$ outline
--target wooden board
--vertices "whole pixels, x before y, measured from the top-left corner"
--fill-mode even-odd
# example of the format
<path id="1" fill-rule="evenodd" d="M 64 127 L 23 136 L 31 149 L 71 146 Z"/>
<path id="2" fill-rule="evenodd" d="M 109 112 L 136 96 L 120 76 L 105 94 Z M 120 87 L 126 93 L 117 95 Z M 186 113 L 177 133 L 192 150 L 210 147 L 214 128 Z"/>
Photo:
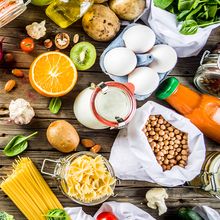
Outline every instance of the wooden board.
<path id="1" fill-rule="evenodd" d="M 79 79 L 77 85 L 72 92 L 62 98 L 63 103 L 61 112 L 56 115 L 50 113 L 48 109 L 49 99 L 41 96 L 34 91 L 29 84 L 28 75 L 28 69 L 32 61 L 37 55 L 47 51 L 42 45 L 42 41 L 37 42 L 35 51 L 30 54 L 23 53 L 19 48 L 19 42 L 26 36 L 25 26 L 35 21 L 46 20 L 47 34 L 46 38 L 53 38 L 59 32 L 63 31 L 45 16 L 44 8 L 29 6 L 27 11 L 15 20 L 0 30 L 0 36 L 5 36 L 4 45 L 4 52 L 13 52 L 17 61 L 14 67 L 21 68 L 24 72 L 26 76 L 22 79 L 16 79 L 9 73 L 12 67 L 0 65 L 0 90 L 2 90 L 6 81 L 12 78 L 17 81 L 17 88 L 8 94 L 0 93 L 0 146 L 2 151 L 4 145 L 15 135 L 20 134 L 28 134 L 34 131 L 38 131 L 40 133 L 32 139 L 28 149 L 22 156 L 30 156 L 40 170 L 44 158 L 57 159 L 64 155 L 53 149 L 46 140 L 45 132 L 49 124 L 56 119 L 64 119 L 72 123 L 78 131 L 82 138 L 86 137 L 91 138 L 102 145 L 102 149 L 101 153 L 108 158 L 111 147 L 118 132 L 117 130 L 105 130 L 99 131 L 87 129 L 78 123 L 73 113 L 72 108 L 74 99 L 80 91 L 88 86 L 90 82 L 98 83 L 102 81 L 108 81 L 110 78 L 101 72 L 98 61 L 100 55 L 108 43 L 104 43 L 96 42 L 91 39 L 83 32 L 80 21 L 65 30 L 72 38 L 75 33 L 80 34 L 80 41 L 90 41 L 96 46 L 98 53 L 97 63 L 88 71 L 84 72 L 79 72 Z M 174 219 L 174 215 L 177 209 L 181 206 L 207 205 L 219 211 L 220 207 L 219 200 L 210 196 L 198 193 L 191 189 L 180 187 L 168 188 L 169 199 L 167 200 L 168 212 L 159 218 L 156 210 L 149 209 L 146 205 L 145 196 L 146 191 L 153 187 L 159 187 L 158 185 L 141 181 L 120 181 L 117 185 L 114 197 L 110 198 L 109 201 L 131 202 L 149 213 L 157 219 Z M 23 126 L 15 125 L 9 121 L 8 108 L 11 99 L 24 98 L 30 102 L 35 109 L 36 115 L 31 124 Z M 193 82 L 193 77 L 199 64 L 201 53 L 196 57 L 179 59 L 177 65 L 171 74 L 175 76 L 184 84 L 194 89 Z M 4 210 L 14 215 L 16 219 L 21 220 L 25 218 L 4 193 L 0 190 L 0 210 Z M 57 182 L 48 176 L 44 176 L 48 183 L 60 200 L 64 206 L 79 206 L 64 196 L 57 187 Z M 6 176 L 10 172 L 13 159 L 7 158 L 1 151 L 0 156 L 0 177 Z M 212 33 L 204 49 L 211 49 L 220 39 L 220 29 L 216 29 Z M 219 150 L 219 145 L 205 137 L 206 146 L 208 151 Z M 89 214 L 95 213 L 99 206 L 82 208 Z M 154 100 L 166 106 L 169 106 L 164 102 L 159 102 L 153 95 L 147 100 Z M 64 50 L 64 53 L 69 54 L 69 49 Z M 142 105 L 146 102 L 138 102 L 138 106 Z M 81 145 L 78 150 L 84 150 Z"/>

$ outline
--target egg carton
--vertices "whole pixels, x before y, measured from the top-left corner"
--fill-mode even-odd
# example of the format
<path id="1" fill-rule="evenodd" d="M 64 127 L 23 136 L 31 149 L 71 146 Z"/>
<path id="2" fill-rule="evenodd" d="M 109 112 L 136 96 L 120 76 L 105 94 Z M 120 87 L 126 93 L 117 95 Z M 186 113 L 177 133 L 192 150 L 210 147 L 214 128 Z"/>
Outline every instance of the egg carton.
<path id="1" fill-rule="evenodd" d="M 124 29 L 115 40 L 113 40 L 103 52 L 100 57 L 100 66 L 103 72 L 107 75 L 113 80 L 117 82 L 123 83 L 127 83 L 128 81 L 128 76 L 116 76 L 111 74 L 107 72 L 104 66 L 104 58 L 107 53 L 111 50 L 118 47 L 126 47 L 124 41 L 122 37 L 123 37 L 124 32 L 133 26 L 138 25 L 140 24 L 133 23 L 124 28 Z M 151 62 L 155 59 L 153 57 L 150 53 L 138 54 L 136 53 L 137 61 L 137 66 L 135 67 L 149 66 Z M 148 93 L 150 94 L 142 95 L 135 95 L 135 98 L 139 101 L 141 101 L 146 99 L 153 93 Z M 164 73 L 158 73 L 160 79 L 160 83 L 163 81 L 172 70 L 169 71 Z M 156 38 L 156 42 L 155 45 L 160 44 L 162 43 Z"/>

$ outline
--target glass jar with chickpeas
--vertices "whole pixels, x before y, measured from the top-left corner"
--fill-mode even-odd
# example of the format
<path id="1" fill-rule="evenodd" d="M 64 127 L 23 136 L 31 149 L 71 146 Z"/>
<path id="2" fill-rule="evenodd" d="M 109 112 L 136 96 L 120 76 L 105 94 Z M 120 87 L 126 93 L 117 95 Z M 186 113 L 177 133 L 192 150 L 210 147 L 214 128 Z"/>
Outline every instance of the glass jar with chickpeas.
<path id="1" fill-rule="evenodd" d="M 173 126 L 160 115 L 151 115 L 148 120 L 143 130 L 154 153 L 157 161 L 163 169 L 164 171 L 172 169 L 173 166 L 179 166 L 183 168 L 187 165 L 188 157 L 189 153 L 188 140 L 188 135 Z"/>

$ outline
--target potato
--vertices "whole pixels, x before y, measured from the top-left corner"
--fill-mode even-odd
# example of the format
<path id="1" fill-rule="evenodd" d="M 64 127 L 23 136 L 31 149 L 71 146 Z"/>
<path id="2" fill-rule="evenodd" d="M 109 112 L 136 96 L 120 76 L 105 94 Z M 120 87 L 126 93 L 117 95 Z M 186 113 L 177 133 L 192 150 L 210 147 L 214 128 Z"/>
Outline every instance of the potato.
<path id="1" fill-rule="evenodd" d="M 144 0 L 110 0 L 109 3 L 110 8 L 115 12 L 118 17 L 124 20 L 128 20 L 130 21 L 135 19 L 136 18 L 143 12 L 146 5 L 146 1 Z"/>
<path id="2" fill-rule="evenodd" d="M 95 40 L 100 41 L 108 41 L 115 37 L 115 36 L 118 32 L 120 29 L 120 23 L 118 18 L 113 11 L 109 8 L 103 5 L 99 4 L 94 4 L 84 16 L 83 15 L 82 23 L 84 30 L 89 36 Z"/>
<path id="3" fill-rule="evenodd" d="M 71 124 L 64 120 L 58 120 L 53 122 L 48 126 L 47 133 L 46 132 L 47 138 L 48 140 L 51 145 L 58 150 L 64 153 L 68 153 L 76 149 L 79 143 L 80 139 L 78 134 L 74 127 Z"/>
<path id="4" fill-rule="evenodd" d="M 94 0 L 94 3 L 103 3 L 109 0 Z"/>

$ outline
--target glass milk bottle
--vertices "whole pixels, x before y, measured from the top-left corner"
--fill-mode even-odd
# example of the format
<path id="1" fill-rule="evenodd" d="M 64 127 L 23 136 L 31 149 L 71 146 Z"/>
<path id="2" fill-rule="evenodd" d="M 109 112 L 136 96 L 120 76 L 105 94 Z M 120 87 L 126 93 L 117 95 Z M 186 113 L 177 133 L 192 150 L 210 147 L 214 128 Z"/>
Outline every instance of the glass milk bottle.
<path id="1" fill-rule="evenodd" d="M 89 87 L 82 91 L 77 97 L 74 103 L 74 108 L 73 106 L 74 113 L 78 121 L 85 126 L 92 129 L 118 128 L 125 126 L 131 120 L 134 115 L 136 108 L 136 101 L 134 97 L 134 86 L 129 83 L 124 84 L 110 81 L 110 82 L 101 83 L 98 85 Z"/>

